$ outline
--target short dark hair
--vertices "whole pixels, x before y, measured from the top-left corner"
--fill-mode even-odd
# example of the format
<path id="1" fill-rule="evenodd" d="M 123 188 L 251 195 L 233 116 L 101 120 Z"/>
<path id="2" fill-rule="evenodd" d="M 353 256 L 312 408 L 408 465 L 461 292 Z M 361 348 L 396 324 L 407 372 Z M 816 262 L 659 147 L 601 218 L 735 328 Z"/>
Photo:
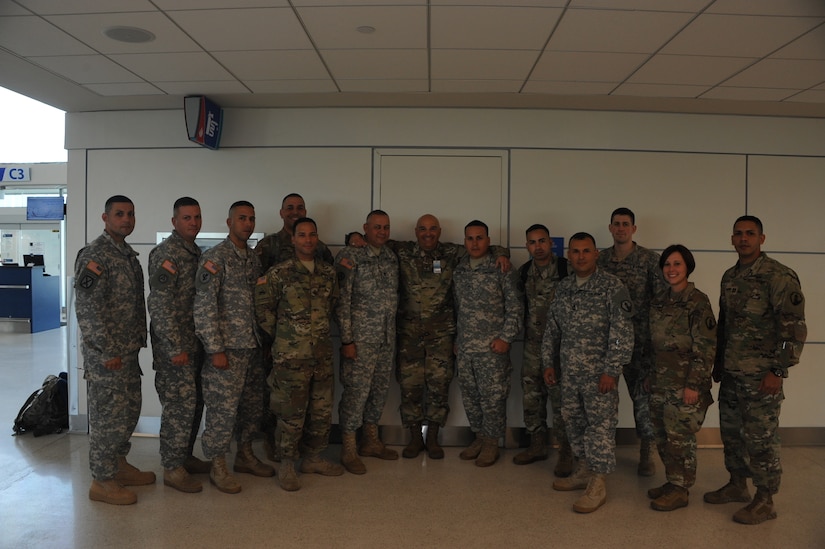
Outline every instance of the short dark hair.
<path id="1" fill-rule="evenodd" d="M 471 220 L 467 225 L 466 224 L 464 229 L 466 233 L 467 228 L 474 227 L 483 227 L 485 231 L 485 235 L 489 237 L 489 229 L 487 225 L 483 222 L 479 220 Z"/>
<path id="2" fill-rule="evenodd" d="M 234 209 L 238 207 L 248 207 L 254 210 L 254 206 L 251 202 L 244 200 L 240 200 L 242 201 L 237 201 L 232 204 L 229 209 L 228 213 L 228 217 L 231 217 Z"/>
<path id="3" fill-rule="evenodd" d="M 299 198 L 303 201 L 304 199 L 300 194 L 296 193 L 288 193 L 282 200 L 282 208 L 287 199 L 295 197 Z"/>
<path id="4" fill-rule="evenodd" d="M 527 228 L 527 229 L 525 234 L 528 235 L 532 232 L 538 230 L 542 230 L 548 234 L 549 237 L 550 233 L 549 230 L 545 225 L 541 224 L 534 224 Z"/>
<path id="5" fill-rule="evenodd" d="M 613 211 L 610 218 L 610 222 L 612 223 L 614 217 L 617 215 L 629 216 L 633 225 L 635 225 L 635 215 L 633 211 L 626 207 L 619 207 Z"/>
<path id="6" fill-rule="evenodd" d="M 763 232 L 763 226 L 762 222 L 758 217 L 751 215 L 743 215 L 736 219 L 734 226 L 740 222 L 752 222 L 756 224 L 759 230 L 759 233 L 762 234 Z"/>
<path id="7" fill-rule="evenodd" d="M 173 208 L 173 213 L 176 215 L 180 207 L 189 206 L 199 206 L 199 202 L 195 199 L 187 196 L 179 198 L 175 202 Z"/>
<path id="8" fill-rule="evenodd" d="M 296 229 L 299 224 L 306 223 L 310 223 L 314 225 L 316 232 L 317 230 L 317 223 L 312 219 L 308 217 L 301 217 L 294 222 L 292 228 L 293 236 L 294 234 Z"/>
<path id="9" fill-rule="evenodd" d="M 371 217 L 375 215 L 379 215 L 386 216 L 389 218 L 389 214 L 383 210 L 379 209 L 375 209 L 368 213 L 366 217 L 365 222 L 368 222 Z"/>
<path id="10" fill-rule="evenodd" d="M 572 244 L 573 241 L 582 240 L 591 240 L 595 248 L 597 247 L 595 239 L 592 235 L 586 232 L 577 232 L 569 238 L 568 247 Z"/>
<path id="11" fill-rule="evenodd" d="M 677 252 L 681 255 L 687 268 L 687 275 L 689 276 L 695 269 L 695 258 L 688 248 L 680 244 L 674 244 L 667 247 L 660 256 L 659 265 L 660 270 L 663 270 L 666 262 L 670 255 Z"/>
<path id="12" fill-rule="evenodd" d="M 116 203 L 128 203 L 134 205 L 133 201 L 127 197 L 123 195 L 114 195 L 107 199 L 104 206 L 104 212 L 109 213 L 113 204 Z"/>

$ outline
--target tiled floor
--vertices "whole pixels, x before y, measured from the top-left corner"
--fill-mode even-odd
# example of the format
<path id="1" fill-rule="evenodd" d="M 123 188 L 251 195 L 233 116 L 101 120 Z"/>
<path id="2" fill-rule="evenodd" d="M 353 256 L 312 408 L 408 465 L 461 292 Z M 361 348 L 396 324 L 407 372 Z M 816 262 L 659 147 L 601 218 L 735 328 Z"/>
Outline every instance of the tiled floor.
<path id="1" fill-rule="evenodd" d="M 510 461 L 516 450 L 507 450 L 498 464 L 483 470 L 458 459 L 459 448 L 449 448 L 443 461 L 421 459 L 386 462 L 366 458 L 367 475 L 328 478 L 312 475 L 302 477 L 304 488 L 295 494 L 282 491 L 275 480 L 240 475 L 244 490 L 238 495 L 221 494 L 206 482 L 203 493 L 183 494 L 158 484 L 134 488 L 140 501 L 124 508 L 89 501 L 88 443 L 86 435 L 60 434 L 40 438 L 0 436 L 0 547 L 160 548 L 205 547 L 478 547 L 626 547 L 825 548 L 825 521 L 822 513 L 825 490 L 825 447 L 792 447 L 783 449 L 784 480 L 781 493 L 775 498 L 779 518 L 757 526 L 743 526 L 730 521 L 740 504 L 715 506 L 702 503 L 701 493 L 717 488 L 727 480 L 720 449 L 699 450 L 699 478 L 689 507 L 668 514 L 649 510 L 646 489 L 664 482 L 660 467 L 655 478 L 636 477 L 636 447 L 618 448 L 618 471 L 608 479 L 608 503 L 592 515 L 578 515 L 570 509 L 579 493 L 554 492 L 550 487 L 555 454 L 545 463 L 517 467 Z M 7 418 L 7 435 L 22 400 L 50 373 L 56 373 L 62 365 L 64 329 L 38 334 L 0 334 L 0 417 Z M 135 438 L 129 459 L 134 465 L 160 473 L 157 438 Z M 337 458 L 338 446 L 329 450 Z"/>

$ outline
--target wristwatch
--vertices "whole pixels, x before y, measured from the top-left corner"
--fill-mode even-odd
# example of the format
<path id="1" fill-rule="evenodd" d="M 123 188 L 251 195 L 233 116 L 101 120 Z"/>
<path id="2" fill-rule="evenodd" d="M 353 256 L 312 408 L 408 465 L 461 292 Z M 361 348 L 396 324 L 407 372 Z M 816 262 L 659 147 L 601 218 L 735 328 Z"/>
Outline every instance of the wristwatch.
<path id="1" fill-rule="evenodd" d="M 771 371 L 771 373 L 777 377 L 782 378 L 786 378 L 788 373 L 784 370 L 780 368 L 773 368 L 769 371 Z"/>

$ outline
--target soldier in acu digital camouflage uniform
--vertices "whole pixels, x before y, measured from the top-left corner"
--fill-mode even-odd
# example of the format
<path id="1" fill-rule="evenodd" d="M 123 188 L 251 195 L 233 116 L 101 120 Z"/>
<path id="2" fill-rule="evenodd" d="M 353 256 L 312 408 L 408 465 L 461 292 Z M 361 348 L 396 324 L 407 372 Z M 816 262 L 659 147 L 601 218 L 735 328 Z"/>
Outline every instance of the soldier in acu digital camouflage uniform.
<path id="1" fill-rule="evenodd" d="M 495 260 L 489 252 L 490 242 L 487 225 L 475 219 L 465 226 L 465 247 L 468 253 L 455 268 L 454 285 L 457 314 L 457 372 L 462 394 L 462 401 L 472 430 L 477 438 L 458 456 L 465 460 L 474 459 L 477 466 L 484 467 L 493 465 L 499 457 L 498 444 L 506 429 L 506 403 L 510 388 L 511 364 L 508 350 L 520 331 L 523 314 L 522 300 L 515 272 L 503 273 L 495 267 Z"/>
<path id="2" fill-rule="evenodd" d="M 635 224 L 635 215 L 629 208 L 617 208 L 611 215 L 610 231 L 615 245 L 600 252 L 598 262 L 599 268 L 620 278 L 629 291 L 633 305 L 633 325 L 635 337 L 632 360 L 624 367 L 623 373 L 633 404 L 636 433 L 641 438 L 640 457 L 637 471 L 640 476 L 653 476 L 655 472 L 654 452 L 655 440 L 649 412 L 648 395 L 643 388 L 644 380 L 647 374 L 646 367 L 651 362 L 649 354 L 649 315 L 650 303 L 654 295 L 667 289 L 667 285 L 662 280 L 658 254 L 637 244 L 632 240 L 637 228 Z"/>
<path id="3" fill-rule="evenodd" d="M 131 504 L 137 501 L 137 494 L 123 487 L 155 483 L 155 473 L 140 471 L 125 460 L 131 446 L 129 440 L 139 418 L 142 400 L 138 355 L 140 348 L 146 346 L 146 321 L 143 273 L 135 252 L 125 241 L 135 228 L 134 205 L 128 197 L 117 195 L 107 199 L 102 217 L 105 232 L 78 253 L 75 265 L 76 315 L 82 338 L 81 346 L 84 360 L 84 377 L 88 386 L 89 446 L 89 461 L 93 479 L 89 492 L 89 499 L 112 504 Z"/>
<path id="4" fill-rule="evenodd" d="M 208 356 L 202 372 L 203 397 L 206 408 L 206 424 L 202 439 L 203 453 L 212 463 L 209 480 L 221 491 L 234 494 L 241 491 L 241 484 L 227 470 L 226 459 L 234 429 L 238 447 L 233 469 L 238 472 L 266 477 L 274 475 L 274 469 L 258 460 L 252 449 L 252 436 L 260 427 L 264 407 L 262 387 L 264 383 L 263 359 L 259 343 L 254 310 L 254 289 L 261 270 L 259 259 L 246 244 L 255 227 L 255 212 L 251 202 L 241 201 L 231 205 L 227 222 L 229 234 L 225 240 L 203 254 L 197 272 L 194 310 L 196 331 Z"/>
<path id="5" fill-rule="evenodd" d="M 731 241 L 739 256 L 738 263 L 723 274 L 721 285 L 717 351 L 713 374 L 714 380 L 721 381 L 719 392 L 720 428 L 725 454 L 725 465 L 731 476 L 730 482 L 717 491 L 706 493 L 703 499 L 709 503 L 745 502 L 750 500 L 746 479 L 750 476 L 757 491 L 751 503 L 735 513 L 732 519 L 743 524 L 757 524 L 777 517 L 771 497 L 779 491 L 781 472 L 778 428 L 783 392 L 783 379 L 787 377 L 789 368 L 798 363 L 807 334 L 804 312 L 805 303 L 797 273 L 761 252 L 765 238 L 762 222 L 755 216 L 741 216 L 734 224 Z"/>
<path id="6" fill-rule="evenodd" d="M 174 229 L 170 236 L 150 252 L 149 259 L 149 280 L 150 292 L 147 303 L 151 321 L 150 328 L 155 372 L 155 385 L 162 408 L 160 435 L 160 451 L 164 474 L 164 484 L 184 492 L 200 492 L 203 484 L 191 477 L 189 473 L 209 473 L 209 464 L 194 457 L 192 452 L 202 418 L 203 404 L 200 378 L 204 358 L 203 347 L 195 333 L 194 318 L 195 277 L 201 252 L 195 241 L 202 224 L 199 202 L 188 196 L 177 200 L 174 205 L 172 221 Z"/>
<path id="7" fill-rule="evenodd" d="M 617 381 L 623 367 L 630 361 L 633 349 L 632 305 L 627 289 L 618 278 L 597 268 L 598 251 L 593 237 L 586 233 L 577 233 L 570 237 L 568 248 L 569 263 L 576 276 L 570 276 L 560 282 L 548 312 L 547 325 L 542 344 L 545 381 L 551 386 L 557 383 L 555 372 L 559 368 L 562 374 L 562 413 L 573 453 L 579 462 L 576 471 L 570 477 L 555 479 L 553 489 L 565 491 L 587 488 L 573 506 L 574 511 L 585 513 L 596 511 L 606 500 L 605 476 L 615 470 L 615 432 L 618 421 L 618 398 Z"/>
<path id="8" fill-rule="evenodd" d="M 661 511 L 671 511 L 688 505 L 689 489 L 696 480 L 696 433 L 701 428 L 708 407 L 713 401 L 711 394 L 711 375 L 716 345 L 716 320 L 707 296 L 687 280 L 695 268 L 695 260 L 691 252 L 683 245 L 670 245 L 662 254 L 660 264 L 664 277 L 670 288 L 654 297 L 650 313 L 650 327 L 653 364 L 646 382 L 650 395 L 650 411 L 660 457 L 665 467 L 667 482 L 662 486 L 648 490 L 652 508 Z"/>
<path id="9" fill-rule="evenodd" d="M 295 471 L 295 463 L 303 449 L 302 472 L 334 476 L 343 474 L 343 468 L 322 458 L 320 454 L 327 448 L 331 424 L 334 386 L 333 360 L 330 327 L 332 309 L 338 297 L 337 277 L 333 267 L 317 259 L 318 234 L 315 222 L 308 218 L 298 218 L 292 236 L 296 256 L 271 268 L 258 280 L 255 299 L 256 316 L 259 324 L 271 341 L 273 367 L 268 379 L 271 395 L 271 405 L 279 423 L 279 446 L 281 461 L 278 473 L 280 486 L 287 491 L 299 490 L 301 485 Z"/>
<path id="10" fill-rule="evenodd" d="M 390 220 L 386 212 L 375 210 L 367 216 L 364 233 L 368 246 L 363 248 L 346 247 L 339 252 L 335 261 L 340 287 L 340 297 L 335 313 L 339 326 L 342 343 L 341 380 L 343 391 L 339 405 L 339 417 L 342 433 L 341 463 L 352 474 L 364 474 L 367 470 L 358 455 L 390 460 L 399 458 L 397 452 L 386 447 L 379 438 L 378 425 L 386 400 L 395 352 L 395 321 L 398 299 L 398 259 L 385 245 L 390 235 Z M 356 452 L 356 431 L 363 425 L 362 443 Z"/>

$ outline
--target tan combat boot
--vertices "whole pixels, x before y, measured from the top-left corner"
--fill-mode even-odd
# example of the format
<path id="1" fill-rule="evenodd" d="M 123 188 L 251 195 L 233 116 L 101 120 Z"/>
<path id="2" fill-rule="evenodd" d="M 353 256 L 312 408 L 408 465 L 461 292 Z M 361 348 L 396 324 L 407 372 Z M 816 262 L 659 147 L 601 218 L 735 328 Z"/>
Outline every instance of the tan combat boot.
<path id="1" fill-rule="evenodd" d="M 90 487 L 88 499 L 115 505 L 127 505 L 136 503 L 137 499 L 136 494 L 120 485 L 117 481 L 110 479 L 111 480 L 101 481 L 93 480 Z"/>
<path id="2" fill-rule="evenodd" d="M 273 467 L 260 461 L 255 455 L 253 451 L 251 442 L 241 444 L 236 455 L 233 468 L 234 472 L 250 474 L 260 477 L 271 477 L 275 475 L 275 471 Z"/>
<path id="3" fill-rule="evenodd" d="M 338 476 L 343 475 L 344 469 L 342 466 L 331 462 L 317 455 L 304 457 L 300 469 L 302 473 L 311 474 L 319 474 L 325 476 Z"/>
<path id="4" fill-rule="evenodd" d="M 524 465 L 533 463 L 537 461 L 542 461 L 548 459 L 547 442 L 547 434 L 546 430 L 539 430 L 531 435 L 531 442 L 529 447 L 525 450 L 514 456 L 513 463 L 519 465 Z"/>
<path id="5" fill-rule="evenodd" d="M 440 426 L 438 423 L 430 422 L 428 424 L 426 438 L 426 447 L 429 459 L 443 459 L 445 454 L 443 448 L 439 445 L 438 436 Z"/>
<path id="6" fill-rule="evenodd" d="M 687 506 L 689 501 L 689 492 L 686 488 L 676 485 L 668 483 L 663 488 L 663 493 L 653 500 L 650 504 L 651 508 L 658 511 L 670 511 Z"/>
<path id="7" fill-rule="evenodd" d="M 231 494 L 235 494 L 240 492 L 242 488 L 240 484 L 235 477 L 228 472 L 226 460 L 224 457 L 213 458 L 210 473 L 210 482 L 220 491 Z"/>
<path id="8" fill-rule="evenodd" d="M 491 437 L 483 437 L 482 448 L 474 464 L 479 467 L 489 467 L 496 463 L 499 457 L 498 439 Z"/>
<path id="9" fill-rule="evenodd" d="M 640 459 L 637 470 L 637 474 L 640 476 L 649 477 L 654 475 L 656 470 L 654 458 L 655 449 L 655 445 L 654 441 L 646 439 L 642 439 L 640 447 Z"/>
<path id="10" fill-rule="evenodd" d="M 358 456 L 356 448 L 356 435 L 354 432 L 350 433 L 342 433 L 341 463 L 346 470 L 353 474 L 362 475 L 366 473 L 366 467 Z"/>
<path id="11" fill-rule="evenodd" d="M 203 487 L 201 482 L 191 477 L 184 467 L 181 466 L 174 469 L 168 469 L 164 470 L 163 479 L 164 485 L 168 486 L 185 493 L 194 493 L 201 492 Z"/>
<path id="12" fill-rule="evenodd" d="M 705 493 L 703 498 L 706 503 L 715 504 L 723 504 L 733 502 L 747 502 L 751 501 L 746 479 L 737 475 L 731 474 L 730 481 L 721 488 L 715 491 Z"/>
<path id="13" fill-rule="evenodd" d="M 559 491 L 570 491 L 584 489 L 588 486 L 592 474 L 589 470 L 585 460 L 581 459 L 578 464 L 576 471 L 571 476 L 564 478 L 555 479 L 552 485 L 553 489 Z"/>
<path id="14" fill-rule="evenodd" d="M 474 441 L 458 455 L 461 460 L 472 460 L 476 459 L 479 455 L 481 451 L 483 444 L 483 437 L 477 435 Z"/>
<path id="15" fill-rule="evenodd" d="M 278 478 L 280 487 L 286 491 L 297 491 L 302 487 L 296 473 L 294 463 L 291 459 L 286 458 L 282 460 L 278 470 Z"/>
<path id="16" fill-rule="evenodd" d="M 150 471 L 142 471 L 128 463 L 125 456 L 120 456 L 118 459 L 118 470 L 114 478 L 116 482 L 123 486 L 136 486 L 147 485 L 155 483 L 156 479 L 155 473 Z"/>
<path id="17" fill-rule="evenodd" d="M 554 475 L 559 478 L 564 478 L 568 477 L 572 474 L 573 470 L 574 461 L 571 447 L 567 438 L 563 437 L 559 444 L 559 451 L 556 465 L 554 469 Z"/>
<path id="18" fill-rule="evenodd" d="M 738 523 L 750 525 L 759 524 L 767 520 L 775 519 L 778 515 L 774 509 L 771 492 L 764 488 L 758 487 L 755 496 L 750 504 L 736 512 L 733 516 L 733 520 Z"/>
<path id="19" fill-rule="evenodd" d="M 411 439 L 408 445 L 403 450 L 401 455 L 405 458 L 416 458 L 425 448 L 421 430 L 422 426 L 421 423 L 416 423 L 409 427 L 411 435 Z"/>
<path id="20" fill-rule="evenodd" d="M 670 482 L 666 482 L 666 483 L 658 487 L 651 488 L 647 492 L 649 499 L 657 499 L 665 494 L 673 486 Z"/>
<path id="21" fill-rule="evenodd" d="M 363 438 L 358 451 L 359 455 L 366 457 L 374 457 L 385 460 L 395 460 L 399 457 L 397 452 L 386 447 L 380 439 L 378 432 L 378 424 L 367 424 L 363 425 Z"/>
<path id="22" fill-rule="evenodd" d="M 606 501 L 606 497 L 605 474 L 593 473 L 588 483 L 584 494 L 573 504 L 573 510 L 579 513 L 590 513 L 595 511 L 603 505 Z"/>
<path id="23" fill-rule="evenodd" d="M 202 460 L 192 455 L 190 455 L 184 462 L 183 466 L 189 474 L 209 474 L 211 467 L 211 462 Z"/>

